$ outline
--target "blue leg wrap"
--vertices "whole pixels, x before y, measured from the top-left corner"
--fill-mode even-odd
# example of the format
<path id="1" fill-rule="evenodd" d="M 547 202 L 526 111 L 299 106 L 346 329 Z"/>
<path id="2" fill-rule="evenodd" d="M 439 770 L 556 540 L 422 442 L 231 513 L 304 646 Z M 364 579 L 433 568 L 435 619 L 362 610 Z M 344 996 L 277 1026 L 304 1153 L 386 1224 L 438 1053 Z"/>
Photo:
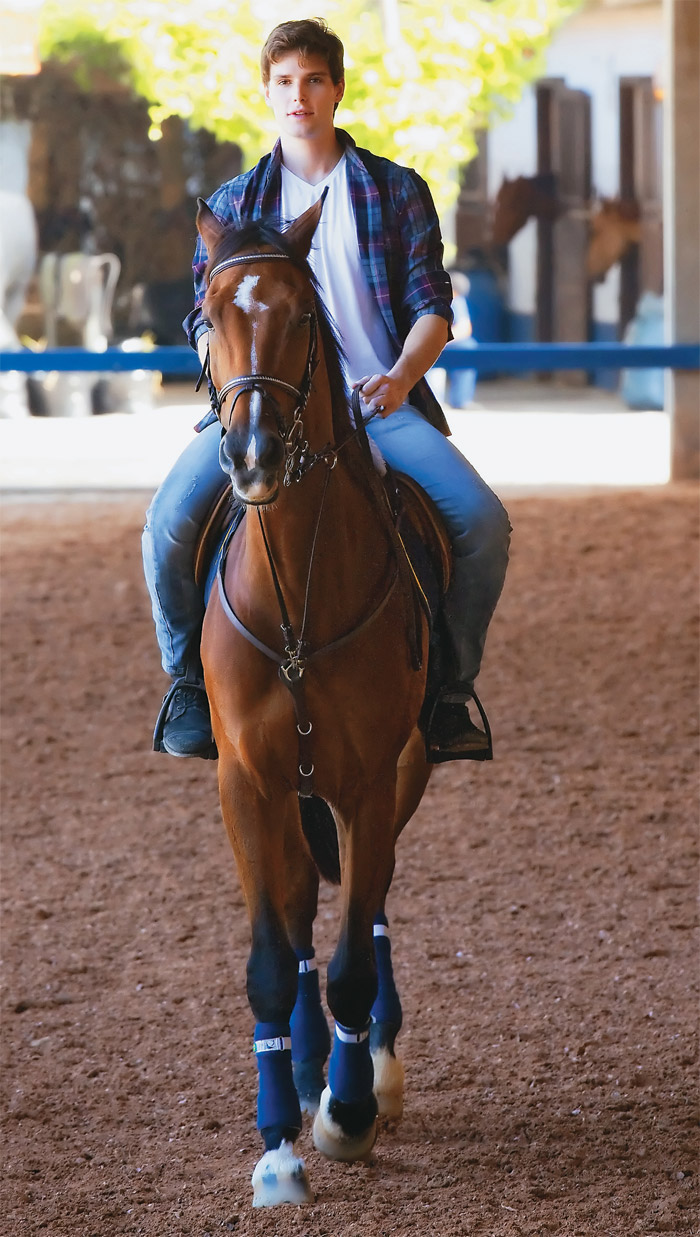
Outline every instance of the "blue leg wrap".
<path id="1" fill-rule="evenodd" d="M 291 1018 L 292 1055 L 294 1062 L 311 1060 L 326 1061 L 330 1051 L 330 1034 L 321 1002 L 319 978 L 314 959 L 314 950 L 298 951 L 299 969 L 297 998 Z"/>
<path id="2" fill-rule="evenodd" d="M 257 1129 L 280 1132 L 279 1137 L 294 1137 L 301 1130 L 302 1122 L 300 1106 L 292 1074 L 290 1025 L 279 1023 L 257 1023 L 255 1029 L 255 1051 L 259 1076 Z"/>
<path id="3" fill-rule="evenodd" d="M 376 1023 L 389 1024 L 396 1035 L 400 1029 L 402 1022 L 402 1008 L 394 980 L 391 956 L 391 944 L 388 932 L 388 921 L 382 912 L 375 917 L 374 936 L 374 944 L 378 978 L 378 994 L 371 1011 L 372 1022 Z"/>
<path id="4" fill-rule="evenodd" d="M 345 1028 L 336 1023 L 336 1028 L 328 1073 L 329 1086 L 334 1098 L 344 1103 L 353 1104 L 364 1100 L 373 1092 L 374 1074 L 370 1051 L 369 1028 L 358 1031 Z"/>

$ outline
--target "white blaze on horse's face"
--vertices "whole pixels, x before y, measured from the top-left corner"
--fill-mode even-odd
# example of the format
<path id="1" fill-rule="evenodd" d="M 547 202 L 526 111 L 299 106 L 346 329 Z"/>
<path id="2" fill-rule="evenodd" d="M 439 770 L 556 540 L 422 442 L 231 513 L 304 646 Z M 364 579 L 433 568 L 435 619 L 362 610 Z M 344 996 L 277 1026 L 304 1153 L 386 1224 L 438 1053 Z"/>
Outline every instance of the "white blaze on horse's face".
<path id="1" fill-rule="evenodd" d="M 256 297 L 255 292 L 260 279 L 259 274 L 246 274 L 238 287 L 232 303 L 242 310 L 251 317 L 252 334 L 251 355 L 251 360 L 254 370 L 257 365 L 257 359 L 256 336 L 259 324 L 255 315 L 268 310 L 268 304 Z"/>
<path id="2" fill-rule="evenodd" d="M 279 433 L 280 414 L 276 410 L 277 392 L 262 383 L 253 389 L 233 390 L 228 397 L 229 420 L 223 419 L 225 430 L 219 452 L 221 466 L 230 476 L 233 490 L 239 501 L 252 505 L 265 505 L 276 500 L 280 479 L 280 470 L 284 460 L 284 447 Z M 280 330 L 287 316 L 273 312 L 261 293 L 265 278 L 256 272 L 246 272 L 235 286 L 228 291 L 227 304 L 235 307 L 235 321 L 228 313 L 229 339 L 235 344 L 226 364 L 226 372 L 253 380 L 257 374 L 269 374 L 277 369 L 276 352 L 284 332 Z M 218 331 L 223 344 L 226 331 L 226 302 L 219 306 Z"/>
<path id="3" fill-rule="evenodd" d="M 254 293 L 256 287 L 259 282 L 260 276 L 256 274 L 247 274 L 243 279 L 237 289 L 232 302 L 245 311 L 244 312 L 249 313 L 255 308 L 261 307 L 266 309 L 266 306 L 255 298 Z"/>

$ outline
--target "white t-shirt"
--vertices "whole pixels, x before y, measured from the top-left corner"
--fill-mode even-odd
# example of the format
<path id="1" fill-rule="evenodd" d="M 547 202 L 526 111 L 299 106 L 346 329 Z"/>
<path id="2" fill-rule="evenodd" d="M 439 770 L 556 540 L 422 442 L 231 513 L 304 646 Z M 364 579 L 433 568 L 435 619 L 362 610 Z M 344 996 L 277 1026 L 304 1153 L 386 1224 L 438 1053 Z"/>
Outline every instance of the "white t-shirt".
<path id="1" fill-rule="evenodd" d="M 362 267 L 353 208 L 348 185 L 346 156 L 344 154 L 331 173 L 321 182 L 311 185 L 299 178 L 282 165 L 281 214 L 285 227 L 317 201 L 327 186 L 328 190 L 319 226 L 312 241 L 309 263 L 318 282 L 323 300 L 338 329 L 347 358 L 346 378 L 349 384 L 373 373 L 387 373 L 394 363 L 393 352 L 387 331 Z"/>

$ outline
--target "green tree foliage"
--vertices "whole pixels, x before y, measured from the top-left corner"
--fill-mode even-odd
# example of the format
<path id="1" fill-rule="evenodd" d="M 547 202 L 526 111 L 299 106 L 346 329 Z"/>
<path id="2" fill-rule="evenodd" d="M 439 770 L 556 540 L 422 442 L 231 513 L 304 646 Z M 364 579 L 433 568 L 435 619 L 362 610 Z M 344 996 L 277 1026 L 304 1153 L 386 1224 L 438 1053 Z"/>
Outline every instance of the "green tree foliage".
<path id="1" fill-rule="evenodd" d="M 252 165 L 275 139 L 275 128 L 260 87 L 259 53 L 266 36 L 277 22 L 310 15 L 324 16 L 346 45 L 347 92 L 338 112 L 338 124 L 348 129 L 359 144 L 418 169 L 431 185 L 439 210 L 449 207 L 457 192 L 455 169 L 475 154 L 473 131 L 508 113 L 527 83 L 542 73 L 543 52 L 556 27 L 582 0 L 393 0 L 317 0 L 300 4 L 293 0 L 252 0 L 248 3 L 216 0 L 47 0 L 43 8 L 42 55 L 72 63 L 82 85 L 88 85 L 92 71 L 126 81 L 149 101 L 155 139 L 163 120 L 174 113 L 242 148 L 246 167 Z"/>

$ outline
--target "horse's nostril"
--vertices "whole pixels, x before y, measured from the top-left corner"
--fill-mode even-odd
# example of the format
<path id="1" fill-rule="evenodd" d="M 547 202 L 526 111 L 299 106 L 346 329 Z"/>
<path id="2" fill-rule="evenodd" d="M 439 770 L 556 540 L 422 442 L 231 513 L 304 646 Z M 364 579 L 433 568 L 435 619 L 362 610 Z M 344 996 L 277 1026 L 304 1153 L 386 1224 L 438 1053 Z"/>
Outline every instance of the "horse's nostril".
<path id="1" fill-rule="evenodd" d="M 284 458 L 284 446 L 278 434 L 270 432 L 262 433 L 258 430 L 244 434 L 235 428 L 228 431 L 222 439 L 220 447 L 220 462 L 225 471 L 237 474 L 240 481 L 264 474 L 270 475 L 278 472 Z"/>
<path id="2" fill-rule="evenodd" d="M 268 437 L 258 455 L 258 466 L 265 470 L 276 470 L 282 460 L 284 453 L 284 449 L 282 441 L 277 435 Z"/>
<path id="3" fill-rule="evenodd" d="M 236 469 L 240 469 L 244 466 L 245 460 L 245 454 L 239 435 L 235 432 L 228 431 L 223 437 L 220 450 L 223 463 L 228 467 Z"/>

